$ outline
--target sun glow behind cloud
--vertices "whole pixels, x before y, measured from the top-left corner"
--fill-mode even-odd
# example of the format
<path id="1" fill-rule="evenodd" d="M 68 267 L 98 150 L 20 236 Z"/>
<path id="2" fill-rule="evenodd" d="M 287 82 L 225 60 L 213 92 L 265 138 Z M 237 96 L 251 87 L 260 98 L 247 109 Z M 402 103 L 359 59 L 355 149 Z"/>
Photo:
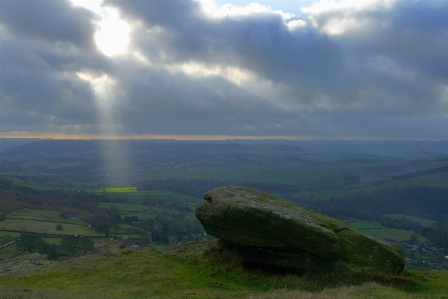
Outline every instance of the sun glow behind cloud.
<path id="1" fill-rule="evenodd" d="M 130 40 L 130 26 L 125 21 L 121 19 L 118 10 L 108 7 L 102 7 L 103 1 L 101 0 L 70 0 L 76 6 L 81 6 L 95 13 L 97 19 L 96 23 L 97 27 L 97 31 L 94 36 L 96 45 L 101 52 L 108 57 L 112 57 L 116 55 L 125 53 L 128 49 L 128 45 Z"/>
<path id="2" fill-rule="evenodd" d="M 107 8 L 105 11 L 105 15 L 102 20 L 98 23 L 99 29 L 95 35 L 95 41 L 99 49 L 107 56 L 111 57 L 126 52 L 129 42 L 130 28 L 128 24 L 122 20 L 120 18 L 117 10 Z"/>

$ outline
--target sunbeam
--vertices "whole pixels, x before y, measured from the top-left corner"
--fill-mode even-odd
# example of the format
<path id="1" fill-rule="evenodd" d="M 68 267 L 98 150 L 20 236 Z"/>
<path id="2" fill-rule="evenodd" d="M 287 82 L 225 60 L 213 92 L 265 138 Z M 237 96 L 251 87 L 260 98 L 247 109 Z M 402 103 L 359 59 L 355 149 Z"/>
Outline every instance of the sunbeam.
<path id="1" fill-rule="evenodd" d="M 117 137 L 121 135 L 121 127 L 118 112 L 118 105 L 116 102 L 116 83 L 113 78 L 106 75 L 96 77 L 87 73 L 77 73 L 78 77 L 89 82 L 94 93 L 96 102 L 98 119 L 100 131 L 99 134 L 106 136 Z M 129 162 L 125 156 L 126 150 L 122 141 L 110 140 L 105 139 L 101 143 L 104 154 L 104 182 L 108 185 L 129 185 L 130 179 L 128 168 Z"/>

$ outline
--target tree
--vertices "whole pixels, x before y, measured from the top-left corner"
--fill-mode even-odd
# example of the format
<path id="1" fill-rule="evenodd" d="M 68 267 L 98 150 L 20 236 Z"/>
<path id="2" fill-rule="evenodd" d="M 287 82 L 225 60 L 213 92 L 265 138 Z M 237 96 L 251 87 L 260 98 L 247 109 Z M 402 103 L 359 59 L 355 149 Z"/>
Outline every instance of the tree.
<path id="1" fill-rule="evenodd" d="M 119 208 L 118 210 L 117 206 L 114 205 L 109 208 L 109 215 L 113 218 L 111 219 L 113 223 L 117 223 L 122 220 L 121 219 Z"/>
<path id="2" fill-rule="evenodd" d="M 47 244 L 47 245 L 44 252 L 43 253 L 47 254 L 50 258 L 50 259 L 54 260 L 58 258 L 58 253 L 57 249 L 55 245 Z"/>
<path id="3" fill-rule="evenodd" d="M 63 238 L 60 244 L 60 250 L 61 252 L 69 255 L 70 256 L 74 256 L 76 253 L 78 249 L 78 238 L 74 236 L 70 236 Z"/>
<path id="4" fill-rule="evenodd" d="M 111 227 L 114 232 L 114 238 L 118 237 L 117 236 L 117 233 L 120 229 L 121 231 L 121 226 L 117 223 L 115 223 L 111 225 Z"/>
<path id="5" fill-rule="evenodd" d="M 62 239 L 60 246 L 60 250 L 64 253 L 69 255 L 70 256 L 82 255 L 87 253 L 88 252 L 93 250 L 94 246 L 94 241 L 88 238 L 79 237 L 75 236 L 69 236 L 67 237 Z"/>
<path id="6" fill-rule="evenodd" d="M 25 233 L 24 233 L 20 236 L 19 240 L 16 245 L 19 249 L 27 251 L 30 253 L 37 252 L 41 252 L 47 243 L 41 238 L 33 234 Z"/>
<path id="7" fill-rule="evenodd" d="M 98 231 L 104 233 L 106 238 L 109 236 L 110 227 L 112 223 L 112 217 L 106 213 L 105 212 L 104 210 L 99 210 L 95 212 L 95 216 L 90 225 Z"/>
<path id="8" fill-rule="evenodd" d="M 61 231 L 63 228 L 61 224 L 59 224 L 56 226 L 56 230 L 57 230 Z"/>

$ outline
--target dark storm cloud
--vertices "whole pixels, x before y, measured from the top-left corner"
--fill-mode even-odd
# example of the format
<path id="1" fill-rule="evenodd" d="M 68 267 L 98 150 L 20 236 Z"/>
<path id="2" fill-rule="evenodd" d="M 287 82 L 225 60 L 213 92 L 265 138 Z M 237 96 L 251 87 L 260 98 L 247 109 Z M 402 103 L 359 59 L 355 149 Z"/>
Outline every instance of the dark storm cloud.
<path id="1" fill-rule="evenodd" d="M 62 67 L 60 59 L 57 66 L 44 59 L 41 55 L 59 55 L 48 49 L 40 49 L 26 42 L 20 42 L 9 39 L 3 39 L 0 51 L 2 71 L 0 73 L 0 101 L 3 112 L 8 111 L 11 115 L 22 114 L 16 119 L 21 120 L 27 115 L 34 119 L 38 115 L 56 116 L 64 123 L 76 121 L 80 118 L 84 121 L 89 113 L 85 114 L 85 107 L 91 105 L 88 100 L 92 100 L 92 94 L 89 85 L 77 79 L 75 74 L 66 73 L 73 67 Z M 74 62 L 66 56 L 64 61 L 69 64 Z M 43 117 L 41 121 L 46 124 L 47 118 Z"/>
<path id="2" fill-rule="evenodd" d="M 196 78 L 179 72 L 175 73 L 161 70 L 150 70 L 129 61 L 123 61 L 127 68 L 132 69 L 132 73 L 120 78 L 121 85 L 126 91 L 128 102 L 121 112 L 121 119 L 130 129 L 129 133 L 145 134 L 150 130 L 162 134 L 235 134 L 250 133 L 258 135 L 264 134 L 262 129 L 254 130 L 249 124 L 258 124 L 258 120 L 261 114 L 265 120 L 269 118 L 273 121 L 281 115 L 273 112 L 271 106 L 260 102 L 254 95 L 222 78 L 217 76 L 202 78 Z"/>
<path id="3" fill-rule="evenodd" d="M 396 13 L 393 17 L 394 28 L 388 35 L 387 40 L 392 40 L 395 35 L 396 44 L 407 50 L 395 52 L 385 45 L 385 49 L 390 51 L 394 58 L 405 63 L 413 66 L 429 75 L 434 79 L 441 79 L 445 81 L 448 76 L 448 1 L 425 1 L 409 3 L 403 1 L 397 8 Z"/>
<path id="4" fill-rule="evenodd" d="M 340 36 L 331 36 L 321 30 L 329 20 L 345 19 L 344 11 L 331 11 L 311 16 L 318 26 L 313 28 L 310 21 L 305 28 L 290 31 L 280 15 L 273 13 L 259 13 L 225 18 L 208 18 L 200 14 L 197 2 L 188 1 L 131 1 L 110 0 L 105 2 L 119 7 L 129 19 L 143 21 L 146 29 L 140 31 L 135 43 L 152 58 L 160 63 L 169 63 L 194 60 L 206 63 L 218 63 L 243 67 L 272 82 L 289 86 L 289 92 L 283 93 L 289 100 L 307 104 L 315 111 L 342 110 L 342 112 L 365 113 L 421 113 L 421 99 L 431 102 L 438 101 L 436 84 L 445 79 L 447 58 L 445 20 L 447 4 L 399 2 L 390 9 L 375 9 L 368 11 L 353 12 L 352 18 L 357 21 L 367 19 L 376 24 L 387 22 L 387 28 L 374 28 L 376 32 L 362 31 L 362 26 L 350 28 Z M 323 94 L 331 105 L 322 106 L 320 102 Z M 405 72 L 417 73 L 413 78 L 406 76 Z"/>
<path id="5" fill-rule="evenodd" d="M 367 9 L 363 11 L 332 10 L 319 13 L 308 11 L 308 17 L 315 23 L 317 28 L 323 32 L 330 26 L 332 22 L 354 21 L 342 34 L 329 37 L 332 43 L 338 44 L 344 51 L 348 72 L 339 77 L 340 82 L 349 81 L 354 82 L 353 86 L 344 90 L 337 98 L 343 99 L 344 95 L 350 95 L 351 103 L 360 102 L 362 108 L 367 108 L 365 113 L 380 113 L 384 115 L 421 115 L 443 109 L 446 113 L 443 96 L 441 91 L 448 81 L 448 1 L 396 1 L 389 7 L 381 7 L 383 3 L 377 2 L 377 9 Z M 338 89 L 338 85 L 328 85 L 330 93 Z"/>
<path id="6" fill-rule="evenodd" d="M 113 5 L 121 8 L 124 16 L 129 16 L 136 17 L 146 22 L 151 25 L 156 25 L 164 27 L 173 28 L 176 30 L 185 26 L 188 22 L 192 21 L 199 16 L 200 5 L 196 2 L 189 0 L 173 0 L 133 1 L 107 0 L 103 2 L 107 5 Z"/>
<path id="7" fill-rule="evenodd" d="M 37 1 L 13 1 L 8 0 L 0 2 L 0 98 L 2 131 L 45 131 L 50 126 L 56 126 L 77 125 L 88 126 L 96 123 L 94 95 L 90 84 L 78 78 L 76 72 L 82 71 L 101 72 L 107 68 L 107 62 L 101 54 L 97 51 L 93 41 L 94 27 L 94 14 L 86 9 L 72 6 L 70 2 L 61 0 Z"/>
<path id="8" fill-rule="evenodd" d="M 3 25 L 14 34 L 21 35 L 31 38 L 39 38 L 48 41 L 56 42 L 59 41 L 69 42 L 78 45 L 92 44 L 93 40 L 92 37 L 93 25 L 92 20 L 94 16 L 92 12 L 80 7 L 73 7 L 67 0 L 26 1 L 22 0 L 2 0 L 0 3 L 0 20 Z"/>
<path id="9" fill-rule="evenodd" d="M 280 15 L 273 13 L 257 13 L 235 18 L 228 17 L 219 19 L 206 18 L 201 12 L 198 2 L 181 0 L 177 1 L 130 1 L 109 0 L 104 3 L 119 7 L 125 16 L 130 20 L 141 20 L 148 26 L 139 32 L 135 39 L 136 44 L 157 58 L 157 52 L 170 53 L 162 62 L 187 61 L 192 59 L 209 63 L 224 63 L 246 68 L 254 71 L 259 75 L 274 81 L 295 80 L 299 77 L 305 80 L 310 77 L 327 77 L 333 70 L 341 67 L 341 55 L 337 45 L 329 43 L 328 39 L 311 28 L 301 31 L 291 32 Z M 151 29 L 158 28 L 147 34 L 147 29 Z"/>
<path id="10" fill-rule="evenodd" d="M 7 1 L 0 1 L 0 97 L 2 130 L 17 128 L 32 123 L 33 127 L 50 125 L 85 126 L 85 133 L 97 133 L 98 115 L 107 111 L 97 112 L 101 107 L 94 86 L 77 74 L 81 73 L 96 78 L 106 76 L 113 82 L 102 96 L 112 120 L 126 134 L 202 134 L 343 136 L 387 138 L 448 138 L 442 127 L 448 123 L 448 1 L 378 1 L 362 2 L 340 1 L 331 6 L 304 9 L 300 19 L 266 9 L 241 11 L 219 16 L 207 15 L 200 2 L 189 0 L 168 0 L 134 1 L 104 0 L 104 6 L 116 8 L 130 26 L 130 42 L 126 54 L 109 57 L 101 54 L 94 46 L 95 20 L 101 16 L 62 0 L 38 1 Z"/>
<path id="11" fill-rule="evenodd" d="M 433 76 L 435 78 L 448 76 L 447 66 L 448 48 L 448 1 L 406 1 L 402 0 L 397 2 L 391 9 L 359 13 L 358 20 L 367 19 L 371 20 L 375 27 L 369 29 L 374 32 L 368 32 L 361 26 L 357 28 L 350 28 L 344 35 L 334 40 L 344 46 L 353 51 L 346 54 L 373 56 L 382 55 L 391 59 L 398 64 L 423 74 Z M 320 27 L 324 27 L 329 20 L 337 18 L 343 19 L 344 11 L 331 14 L 331 19 L 328 15 L 316 16 L 316 20 Z"/>

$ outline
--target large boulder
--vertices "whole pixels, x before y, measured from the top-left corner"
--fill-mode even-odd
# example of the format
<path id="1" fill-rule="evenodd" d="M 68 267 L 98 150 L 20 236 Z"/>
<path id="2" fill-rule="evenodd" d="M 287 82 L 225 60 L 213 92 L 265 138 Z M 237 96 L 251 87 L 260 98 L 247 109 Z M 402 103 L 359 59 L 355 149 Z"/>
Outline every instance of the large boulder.
<path id="1" fill-rule="evenodd" d="M 216 188 L 206 193 L 204 198 L 208 201 L 197 206 L 196 215 L 207 233 L 221 239 L 224 245 L 239 252 L 247 263 L 257 264 L 301 270 L 329 270 L 339 266 L 368 272 L 396 274 L 402 272 L 404 265 L 404 260 L 399 250 L 393 246 L 362 234 L 351 228 L 343 222 L 312 211 L 270 194 L 252 188 L 231 186 Z"/>

